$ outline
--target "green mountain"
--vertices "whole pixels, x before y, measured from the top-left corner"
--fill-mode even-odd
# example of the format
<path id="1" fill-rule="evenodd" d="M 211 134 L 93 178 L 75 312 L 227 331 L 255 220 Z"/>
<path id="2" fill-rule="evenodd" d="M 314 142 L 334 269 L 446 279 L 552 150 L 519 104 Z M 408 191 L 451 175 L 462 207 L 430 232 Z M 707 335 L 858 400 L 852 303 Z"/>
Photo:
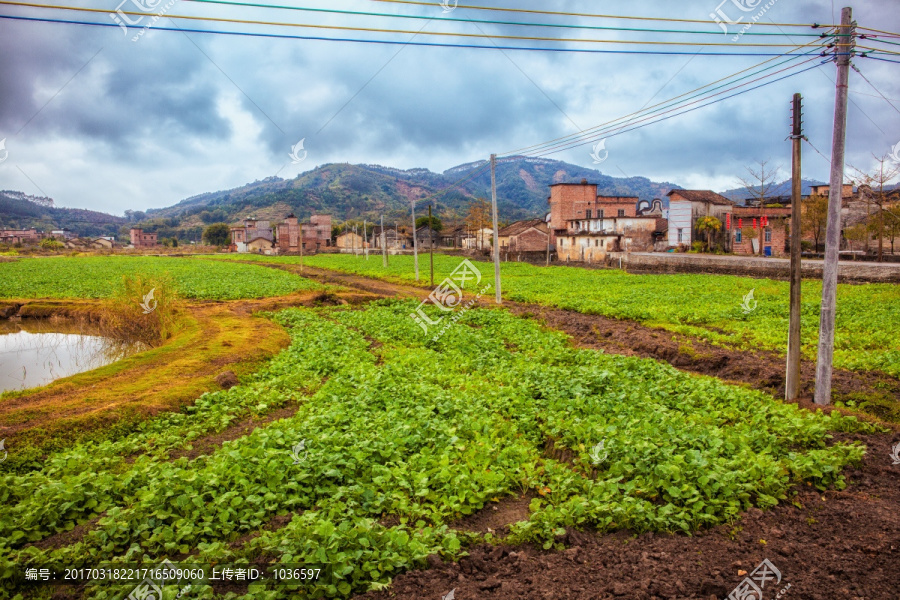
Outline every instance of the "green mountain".
<path id="1" fill-rule="evenodd" d="M 280 220 L 291 211 L 303 219 L 314 213 L 331 214 L 337 222 L 352 219 L 375 221 L 383 214 L 387 223 L 408 220 L 410 201 L 417 200 L 417 210 L 424 212 L 431 203 L 435 213 L 448 223 L 464 218 L 471 201 L 477 198 L 491 198 L 489 162 L 483 161 L 457 166 L 440 174 L 424 169 L 403 170 L 374 165 L 326 164 L 289 180 L 272 177 L 234 189 L 203 194 L 186 199 L 171 207 L 127 215 L 130 219 L 144 221 L 149 229 L 164 219 L 163 228 L 177 218 L 181 229 L 195 232 L 205 224 L 222 221 L 233 222 L 251 215 L 260 219 Z M 614 178 L 595 170 L 554 160 L 514 157 L 499 161 L 496 170 L 499 212 L 501 220 L 508 221 L 542 216 L 548 209 L 549 184 L 564 182 L 580 182 L 583 178 L 599 185 L 600 193 L 611 195 L 630 195 L 650 200 L 678 187 L 670 183 L 655 183 L 644 177 Z"/>
<path id="2" fill-rule="evenodd" d="M 488 160 L 456 166 L 442 173 L 421 169 L 403 170 L 376 165 L 326 164 L 288 180 L 271 177 L 233 189 L 207 193 L 189 198 L 169 207 L 144 211 L 126 210 L 124 218 L 87 210 L 55 208 L 52 200 L 26 196 L 20 192 L 0 192 L 0 228 L 35 228 L 47 230 L 67 227 L 81 236 L 118 235 L 120 240 L 127 238 L 129 227 L 137 224 L 162 238 L 178 237 L 181 241 L 200 241 L 203 228 L 214 222 L 234 223 L 249 216 L 278 222 L 291 212 L 304 219 L 315 213 L 332 215 L 336 223 L 351 219 L 377 221 L 383 214 L 386 223 L 409 223 L 410 201 L 417 200 L 417 216 L 425 215 L 429 204 L 446 225 L 460 222 L 467 213 L 472 200 L 491 197 L 491 180 Z M 635 196 L 641 199 L 664 198 L 668 190 L 679 187 L 670 183 L 655 183 L 644 177 L 618 178 L 607 176 L 599 171 L 555 160 L 519 157 L 498 160 L 496 171 L 499 218 L 505 222 L 543 216 L 548 210 L 549 186 L 554 183 L 587 181 L 598 184 L 600 193 L 610 195 Z"/>
<path id="3" fill-rule="evenodd" d="M 67 228 L 84 237 L 93 237 L 118 234 L 120 227 L 126 223 L 126 219 L 100 212 L 82 209 L 64 208 L 56 208 L 52 199 L 48 198 L 30 196 L 18 191 L 0 191 L 0 229 L 23 229 L 34 228 L 48 232 L 55 229 Z"/>

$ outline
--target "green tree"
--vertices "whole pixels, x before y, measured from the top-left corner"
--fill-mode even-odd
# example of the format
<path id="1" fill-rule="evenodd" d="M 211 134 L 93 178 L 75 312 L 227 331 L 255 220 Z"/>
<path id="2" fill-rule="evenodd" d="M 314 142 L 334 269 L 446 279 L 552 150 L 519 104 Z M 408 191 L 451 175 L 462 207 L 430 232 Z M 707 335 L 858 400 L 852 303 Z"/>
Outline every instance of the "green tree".
<path id="1" fill-rule="evenodd" d="M 209 226 L 203 231 L 202 238 L 206 244 L 221 247 L 228 245 L 230 242 L 230 229 L 228 224 L 224 223 L 216 223 Z"/>
<path id="2" fill-rule="evenodd" d="M 63 248 L 66 246 L 61 242 L 57 241 L 54 237 L 49 237 L 42 240 L 39 245 L 42 249 L 53 250 L 58 250 Z"/>
<path id="3" fill-rule="evenodd" d="M 711 238 L 712 234 L 721 230 L 722 224 L 718 218 L 710 216 L 705 216 L 698 219 L 696 227 L 698 233 L 705 233 L 707 251 L 711 251 Z"/>
<path id="4" fill-rule="evenodd" d="M 442 222 L 437 216 L 432 216 L 431 227 L 434 231 L 438 232 L 442 230 L 443 227 Z M 416 227 L 417 229 L 421 227 L 429 225 L 429 217 L 426 215 L 416 219 Z"/>
<path id="5" fill-rule="evenodd" d="M 828 205 L 828 197 L 821 195 L 812 195 L 802 204 L 801 221 L 801 227 L 804 234 L 813 236 L 815 243 L 815 251 L 818 252 L 820 238 L 824 235 L 827 223 Z"/>

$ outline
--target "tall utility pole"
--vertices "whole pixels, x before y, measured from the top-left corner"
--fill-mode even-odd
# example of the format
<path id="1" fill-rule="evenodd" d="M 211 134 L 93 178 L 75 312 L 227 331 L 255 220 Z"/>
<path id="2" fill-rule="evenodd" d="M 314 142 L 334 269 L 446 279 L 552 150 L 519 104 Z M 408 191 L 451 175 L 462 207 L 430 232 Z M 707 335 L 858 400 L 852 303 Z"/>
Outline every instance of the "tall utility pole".
<path id="1" fill-rule="evenodd" d="M 411 203 L 412 225 L 414 253 L 415 277 L 417 282 L 419 282 L 419 272 L 418 253 L 417 234 L 416 230 L 415 207 L 415 202 L 413 199 Z"/>
<path id="2" fill-rule="evenodd" d="M 429 204 L 428 211 L 429 217 L 428 221 L 429 231 L 429 238 L 430 242 L 429 246 L 430 250 L 430 284 L 433 288 L 434 284 L 434 266 L 433 255 L 434 257 L 433 248 L 434 244 L 433 229 L 432 210 L 432 206 L 433 205 Z"/>
<path id="3" fill-rule="evenodd" d="M 383 214 L 381 216 L 381 241 L 383 260 L 383 267 L 386 268 L 388 267 L 388 263 L 386 243 L 386 235 L 384 227 Z"/>
<path id="4" fill-rule="evenodd" d="M 801 94 L 794 93 L 792 105 L 792 170 L 790 254 L 790 312 L 786 375 L 785 400 L 791 401 L 799 397 L 801 352 L 801 287 L 802 283 L 801 272 L 801 153 L 802 125 Z"/>
<path id="5" fill-rule="evenodd" d="M 368 248 L 369 244 L 367 230 L 367 220 L 364 219 L 364 251 L 366 260 L 368 260 L 369 256 Z"/>
<path id="6" fill-rule="evenodd" d="M 855 41 L 855 26 L 852 21 L 852 9 L 846 6 L 842 11 L 842 20 L 835 47 L 837 70 L 836 92 L 827 224 L 825 242 L 825 256 L 823 272 L 822 295 L 815 393 L 815 404 L 828 405 L 831 401 L 831 387 L 836 309 L 836 291 L 838 275 L 839 248 L 841 235 L 841 211 L 847 115 L 850 57 Z"/>
<path id="7" fill-rule="evenodd" d="M 493 227 L 493 249 L 495 277 L 496 304 L 501 304 L 501 293 L 500 264 L 498 215 L 497 204 L 496 181 L 496 175 L 495 171 L 496 163 L 496 154 L 491 154 L 491 177 L 492 199 Z"/>
<path id="8" fill-rule="evenodd" d="M 300 272 L 303 273 L 303 266 L 304 246 L 302 226 L 303 226 L 302 221 L 299 225 L 299 231 L 300 253 Z"/>

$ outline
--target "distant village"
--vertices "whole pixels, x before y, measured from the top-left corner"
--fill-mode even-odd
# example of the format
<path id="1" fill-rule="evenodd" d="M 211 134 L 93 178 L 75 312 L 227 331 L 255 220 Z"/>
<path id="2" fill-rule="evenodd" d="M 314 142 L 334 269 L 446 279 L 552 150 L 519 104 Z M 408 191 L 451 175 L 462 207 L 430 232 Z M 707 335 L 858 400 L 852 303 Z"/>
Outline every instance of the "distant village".
<path id="1" fill-rule="evenodd" d="M 499 229 L 498 246 L 505 260 L 553 260 L 558 262 L 597 263 L 605 261 L 609 253 L 688 251 L 778 257 L 788 256 L 790 243 L 791 196 L 754 198 L 740 205 L 712 191 L 675 189 L 667 193 L 667 203 L 662 199 L 644 200 L 628 196 L 606 196 L 598 193 L 598 185 L 583 180 L 579 183 L 560 183 L 549 186 L 548 211 L 544 218 L 516 221 Z M 493 232 L 488 211 L 483 210 L 480 216 L 446 229 L 426 220 L 414 230 L 396 224 L 383 228 L 379 225 L 344 224 L 334 230 L 332 216 L 313 214 L 306 223 L 291 213 L 278 223 L 249 217 L 229 227 L 229 238 L 223 252 L 279 254 L 330 252 L 359 252 L 384 248 L 392 253 L 411 252 L 414 246 L 422 250 L 454 250 L 488 254 L 492 247 Z M 56 248 L 92 250 L 151 249 L 161 246 L 156 234 L 138 227 L 130 228 L 128 240 L 118 241 L 111 237 L 79 238 L 67 229 L 40 232 L 36 230 L 0 230 L 0 245 L 28 247 L 52 239 Z M 842 224 L 844 228 L 842 251 L 856 253 L 868 251 L 875 240 L 868 225 L 876 193 L 866 186 L 843 185 Z M 830 191 L 828 186 L 813 186 L 810 195 L 803 197 L 803 249 L 814 251 L 824 243 L 825 218 L 819 209 Z M 882 241 L 893 255 L 895 238 L 900 238 L 900 227 L 888 227 Z M 877 205 L 900 203 L 900 188 L 880 195 Z M 862 235 L 854 233 L 864 224 Z"/>

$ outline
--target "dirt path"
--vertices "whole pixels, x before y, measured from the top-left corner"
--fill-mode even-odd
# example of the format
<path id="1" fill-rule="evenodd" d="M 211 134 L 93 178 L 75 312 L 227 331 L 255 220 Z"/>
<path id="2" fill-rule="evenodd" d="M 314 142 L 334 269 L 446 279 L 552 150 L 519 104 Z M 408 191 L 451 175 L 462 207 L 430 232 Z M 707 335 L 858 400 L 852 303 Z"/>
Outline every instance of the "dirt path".
<path id="1" fill-rule="evenodd" d="M 776 352 L 741 350 L 721 347 L 663 329 L 649 327 L 636 322 L 530 304 L 505 301 L 504 305 L 514 314 L 539 319 L 549 327 L 566 332 L 579 347 L 597 349 L 611 353 L 655 359 L 666 362 L 681 370 L 745 384 L 783 399 L 785 380 L 785 358 Z M 857 372 L 835 369 L 833 375 L 833 392 L 835 400 L 869 401 L 868 412 L 889 420 L 900 421 L 900 379 L 878 372 Z M 304 267 L 303 275 L 319 282 L 359 290 L 382 297 L 404 297 L 424 299 L 430 292 L 430 288 L 389 282 L 318 268 Z M 802 363 L 801 397 L 805 405 L 812 398 L 815 376 L 815 363 L 806 359 Z M 297 265 L 266 265 L 300 274 Z M 480 307 L 493 307 L 492 302 L 481 300 Z"/>

